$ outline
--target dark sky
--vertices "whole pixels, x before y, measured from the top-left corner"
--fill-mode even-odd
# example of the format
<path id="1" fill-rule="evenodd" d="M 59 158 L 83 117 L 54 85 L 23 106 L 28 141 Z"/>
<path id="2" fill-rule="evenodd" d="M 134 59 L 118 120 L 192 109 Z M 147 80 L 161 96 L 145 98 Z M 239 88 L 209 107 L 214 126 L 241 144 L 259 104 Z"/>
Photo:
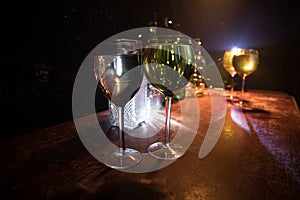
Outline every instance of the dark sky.
<path id="1" fill-rule="evenodd" d="M 299 8 L 286 2 L 282 3 L 278 3 L 278 1 L 250 0 L 246 1 L 240 0 L 226 0 L 222 1 L 218 0 L 212 0 L 208 1 L 192 1 L 197 3 L 186 5 L 186 9 L 189 10 L 188 15 L 181 15 L 182 19 L 187 22 L 185 26 L 188 33 L 193 34 L 199 34 L 205 41 L 204 45 L 207 45 L 209 48 L 214 49 L 222 50 L 236 46 L 255 47 L 257 48 L 290 42 L 291 38 L 295 39 L 299 33 Z M 190 24 L 188 18 L 192 18 L 189 20 L 195 24 Z"/>
<path id="2" fill-rule="evenodd" d="M 299 7 L 293 1 L 245 0 L 159 0 L 143 1 L 139 0 L 79 1 L 63 0 L 57 1 L 47 1 L 25 2 L 11 2 L 7 5 L 2 7 L 1 21 L 4 32 L 4 39 L 7 45 L 7 51 L 24 51 L 42 59 L 51 59 L 51 55 L 60 57 L 55 59 L 60 59 L 62 51 L 68 52 L 66 56 L 73 53 L 85 53 L 107 37 L 124 30 L 145 26 L 152 20 L 154 11 L 156 12 L 161 26 L 164 17 L 168 16 L 181 25 L 182 32 L 192 37 L 200 37 L 206 49 L 223 50 L 233 46 L 250 47 L 257 47 L 289 43 L 299 38 Z"/>

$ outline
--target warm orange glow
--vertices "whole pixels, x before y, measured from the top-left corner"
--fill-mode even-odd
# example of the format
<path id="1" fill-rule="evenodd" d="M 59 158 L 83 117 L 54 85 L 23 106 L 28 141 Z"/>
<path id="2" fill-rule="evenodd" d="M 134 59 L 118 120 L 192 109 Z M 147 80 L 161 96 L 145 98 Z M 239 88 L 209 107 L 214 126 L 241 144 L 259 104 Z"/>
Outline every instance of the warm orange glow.
<path id="1" fill-rule="evenodd" d="M 248 64 L 250 65 L 247 65 L 244 67 L 245 71 L 252 71 L 252 70 L 255 66 L 252 64 Z"/>

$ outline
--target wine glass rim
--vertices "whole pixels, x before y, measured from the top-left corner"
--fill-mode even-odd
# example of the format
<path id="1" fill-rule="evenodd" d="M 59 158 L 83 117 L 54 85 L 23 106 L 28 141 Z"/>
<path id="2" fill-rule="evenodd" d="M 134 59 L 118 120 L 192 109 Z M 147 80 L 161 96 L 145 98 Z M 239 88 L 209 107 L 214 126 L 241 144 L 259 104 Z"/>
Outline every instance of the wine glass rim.
<path id="1" fill-rule="evenodd" d="M 167 35 L 156 35 L 155 37 L 151 38 L 148 40 L 148 44 L 181 44 L 192 45 L 192 39 L 182 35 L 178 34 L 169 34 Z"/>
<path id="2" fill-rule="evenodd" d="M 111 55 L 122 55 L 126 54 L 130 52 L 134 52 L 138 55 L 142 48 L 142 41 L 137 39 L 123 38 L 112 38 L 112 39 L 105 41 L 100 44 L 101 45 L 102 53 L 101 51 L 102 54 Z"/>
<path id="3" fill-rule="evenodd" d="M 258 49 L 254 48 L 248 48 L 244 47 L 240 48 L 241 47 L 236 47 L 231 49 L 227 49 L 224 51 L 228 51 L 241 50 L 248 50 L 246 51 L 251 50 L 258 51 Z"/>
<path id="4" fill-rule="evenodd" d="M 105 58 L 113 58 L 117 55 L 109 54 L 101 54 L 99 55 L 95 55 L 93 56 L 98 58 L 100 57 Z"/>
<path id="5" fill-rule="evenodd" d="M 245 54 L 245 52 L 249 53 L 250 52 L 255 54 L 259 54 L 259 53 L 258 49 L 252 48 L 231 48 L 233 49 L 228 49 L 224 51 L 224 55 L 227 53 L 231 53 L 233 55 Z"/>
<path id="6" fill-rule="evenodd" d="M 142 45 L 142 41 L 137 39 L 123 38 L 116 38 L 112 39 L 106 42 L 109 44 L 113 44 L 124 43 L 124 44 L 129 43 L 127 44 L 131 43 L 136 44 L 141 46 Z"/>

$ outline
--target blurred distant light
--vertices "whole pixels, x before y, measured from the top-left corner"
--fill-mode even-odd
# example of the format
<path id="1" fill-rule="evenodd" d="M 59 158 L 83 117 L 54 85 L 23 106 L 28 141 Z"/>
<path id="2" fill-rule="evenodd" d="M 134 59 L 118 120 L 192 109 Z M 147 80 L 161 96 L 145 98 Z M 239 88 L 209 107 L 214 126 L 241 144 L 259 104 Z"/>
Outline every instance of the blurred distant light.
<path id="1" fill-rule="evenodd" d="M 201 45 L 202 43 L 200 38 L 194 38 L 194 39 L 198 45 Z"/>
<path id="2" fill-rule="evenodd" d="M 173 25 L 173 21 L 168 17 L 165 17 L 164 24 L 165 22 L 164 26 L 165 24 L 165 27 L 169 27 L 169 26 Z"/>
<path id="3" fill-rule="evenodd" d="M 150 27 L 150 31 L 151 33 L 155 33 L 157 29 L 157 27 Z"/>
<path id="4" fill-rule="evenodd" d="M 241 49 L 237 47 L 234 47 L 231 49 L 234 55 L 240 54 Z"/>

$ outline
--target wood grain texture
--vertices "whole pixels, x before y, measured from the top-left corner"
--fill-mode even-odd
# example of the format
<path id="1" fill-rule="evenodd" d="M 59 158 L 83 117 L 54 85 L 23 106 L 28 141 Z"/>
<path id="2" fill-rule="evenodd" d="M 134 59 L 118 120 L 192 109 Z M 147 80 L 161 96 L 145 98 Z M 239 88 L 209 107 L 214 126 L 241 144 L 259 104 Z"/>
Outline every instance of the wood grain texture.
<path id="1" fill-rule="evenodd" d="M 198 158 L 199 149 L 204 140 L 206 132 L 210 123 L 210 103 L 208 94 L 197 99 L 201 110 L 199 126 L 195 139 L 185 155 L 167 167 L 157 171 L 146 173 L 127 173 L 111 169 L 103 165 L 86 150 L 78 135 L 73 121 L 68 122 L 10 139 L 1 141 L 0 147 L 1 151 L 0 178 L 1 197 L 5 199 L 159 199 L 182 199 L 186 200 L 195 199 L 299 199 L 300 191 L 300 113 L 292 97 L 284 93 L 264 91 L 248 91 L 245 96 L 257 110 L 250 112 L 242 112 L 228 104 L 225 122 L 220 138 L 211 152 L 202 159 Z M 163 129 L 161 133 L 146 139 L 139 145 L 136 139 L 128 137 L 128 144 L 139 148 L 145 152 L 145 145 L 163 138 Z M 98 113 L 99 122 L 107 126 L 108 111 Z M 174 103 L 173 108 L 174 112 L 173 119 L 180 123 L 180 107 Z M 171 131 L 176 132 L 177 128 L 175 124 Z M 92 127 L 96 124 L 87 124 L 86 126 Z M 110 139 L 116 142 L 115 138 Z"/>

